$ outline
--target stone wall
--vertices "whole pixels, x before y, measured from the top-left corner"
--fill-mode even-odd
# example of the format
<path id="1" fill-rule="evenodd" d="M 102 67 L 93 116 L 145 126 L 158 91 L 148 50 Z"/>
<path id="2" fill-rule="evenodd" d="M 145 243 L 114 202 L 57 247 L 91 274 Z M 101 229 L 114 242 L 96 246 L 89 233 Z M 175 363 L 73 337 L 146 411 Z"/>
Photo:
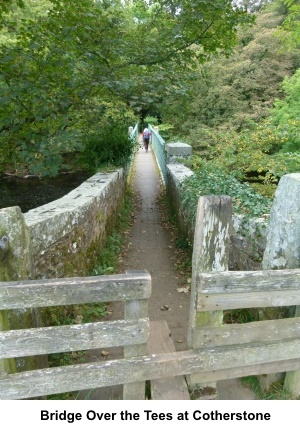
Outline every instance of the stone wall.
<path id="1" fill-rule="evenodd" d="M 121 169 L 110 173 L 99 173 L 93 176 L 74 190 L 62 198 L 29 211 L 23 214 L 18 206 L 0 209 L 0 281 L 19 281 L 28 279 L 79 276 L 87 275 L 96 262 L 100 249 L 103 244 L 112 225 L 118 214 L 118 210 L 122 203 L 125 191 L 127 174 Z M 37 327 L 41 326 L 41 315 L 39 310 L 35 309 L 0 311 L 0 330 L 15 329 Z M 0 372 L 11 373 L 18 371 L 47 367 L 47 357 L 42 356 L 19 358 L 15 360 L 0 360 Z"/>
<path id="2" fill-rule="evenodd" d="M 266 244 L 266 237 L 268 224 L 265 218 L 252 219 L 247 221 L 243 216 L 233 216 L 232 230 L 230 236 L 230 253 L 229 270 L 257 270 L 261 269 L 261 263 Z M 166 184 L 167 194 L 174 213 L 176 214 L 176 220 L 182 235 L 187 238 L 192 244 L 194 240 L 194 224 L 187 220 L 180 202 L 180 188 L 181 184 L 185 178 L 190 176 L 194 173 L 182 164 L 167 164 L 167 179 Z"/>
<path id="3" fill-rule="evenodd" d="M 126 179 L 123 169 L 107 173 L 97 173 L 74 190 L 62 198 L 34 209 L 24 214 L 25 221 L 30 231 L 33 257 L 36 278 L 43 278 L 77 276 L 85 276 L 94 265 L 100 248 L 104 241 L 107 233 L 115 218 L 122 203 L 126 184 Z"/>

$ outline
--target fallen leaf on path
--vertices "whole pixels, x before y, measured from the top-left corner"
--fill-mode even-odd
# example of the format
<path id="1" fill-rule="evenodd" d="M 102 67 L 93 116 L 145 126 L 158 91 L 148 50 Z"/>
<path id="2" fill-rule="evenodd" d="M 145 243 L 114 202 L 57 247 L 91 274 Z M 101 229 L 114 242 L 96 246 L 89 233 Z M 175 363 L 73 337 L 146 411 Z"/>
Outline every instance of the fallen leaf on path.
<path id="1" fill-rule="evenodd" d="M 177 288 L 177 291 L 180 293 L 188 293 L 189 292 L 189 288 L 187 287 L 183 288 Z"/>
<path id="2" fill-rule="evenodd" d="M 101 355 L 104 356 L 108 356 L 111 354 L 107 351 L 103 350 L 102 352 L 101 350 Z"/>

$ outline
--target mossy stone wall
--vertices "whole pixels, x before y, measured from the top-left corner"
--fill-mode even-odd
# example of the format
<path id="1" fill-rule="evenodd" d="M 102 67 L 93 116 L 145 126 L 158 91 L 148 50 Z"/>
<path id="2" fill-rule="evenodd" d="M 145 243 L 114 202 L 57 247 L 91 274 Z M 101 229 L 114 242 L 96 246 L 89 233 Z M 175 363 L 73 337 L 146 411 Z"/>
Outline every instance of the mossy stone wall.
<path id="1" fill-rule="evenodd" d="M 100 250 L 112 226 L 122 204 L 126 186 L 126 176 L 122 168 L 113 172 L 99 173 L 90 178 L 77 188 L 62 198 L 50 203 L 32 210 L 25 214 L 25 219 L 30 231 L 32 239 L 32 249 L 36 278 L 54 278 L 59 277 L 82 276 L 89 274 L 97 259 Z"/>

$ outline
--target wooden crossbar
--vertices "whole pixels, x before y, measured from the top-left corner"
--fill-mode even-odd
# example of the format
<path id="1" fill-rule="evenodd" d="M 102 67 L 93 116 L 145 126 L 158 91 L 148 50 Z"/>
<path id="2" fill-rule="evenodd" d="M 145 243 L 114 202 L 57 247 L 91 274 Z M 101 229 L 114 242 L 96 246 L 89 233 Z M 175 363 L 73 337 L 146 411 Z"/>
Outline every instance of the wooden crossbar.
<path id="1" fill-rule="evenodd" d="M 97 276 L 77 278 L 63 278 L 39 280 L 13 282 L 7 283 L 0 282 L 0 310 L 6 310 L 24 308 L 57 306 L 90 303 L 148 299 L 151 294 L 151 276 L 146 272 L 131 272 L 127 274 L 103 276 Z"/>
<path id="2" fill-rule="evenodd" d="M 4 331 L 0 332 L 0 358 L 22 357 L 36 355 L 40 355 L 63 352 L 82 351 L 93 349 L 138 344 L 146 344 L 148 339 L 149 331 L 149 321 L 147 317 L 143 319 L 126 320 L 89 323 L 72 325 L 68 326 L 48 327 L 28 329 Z"/>
<path id="3" fill-rule="evenodd" d="M 0 399 L 13 399 L 28 398 L 56 393 L 81 390 L 144 381 L 196 373 L 200 376 L 202 381 L 211 381 L 212 377 L 217 380 L 226 379 L 254 374 L 272 373 L 279 370 L 283 371 L 300 369 L 300 340 L 293 340 L 280 343 L 280 349 L 277 342 L 263 345 L 254 345 L 226 347 L 219 347 L 208 349 L 158 354 L 101 362 L 82 364 L 20 373 L 0 377 Z"/>
<path id="4" fill-rule="evenodd" d="M 300 305 L 300 269 L 295 270 L 287 270 L 243 272 L 218 272 L 200 273 L 197 277 L 197 311 L 209 311 L 233 309 L 287 306 Z"/>

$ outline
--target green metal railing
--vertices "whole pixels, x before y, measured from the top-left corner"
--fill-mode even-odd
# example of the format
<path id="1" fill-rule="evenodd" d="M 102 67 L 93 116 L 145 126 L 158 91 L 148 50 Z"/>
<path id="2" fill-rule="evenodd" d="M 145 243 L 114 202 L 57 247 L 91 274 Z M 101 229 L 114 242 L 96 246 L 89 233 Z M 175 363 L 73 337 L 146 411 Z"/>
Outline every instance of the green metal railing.
<path id="1" fill-rule="evenodd" d="M 153 151 L 156 158 L 157 162 L 163 182 L 165 183 L 167 171 L 166 166 L 165 140 L 162 138 L 157 130 L 149 124 L 148 127 L 151 132 L 151 147 Z M 138 141 L 139 131 L 139 126 L 137 123 L 134 128 L 130 126 L 129 133 L 134 140 Z"/>
<path id="2" fill-rule="evenodd" d="M 161 175 L 164 182 L 166 181 L 167 170 L 166 167 L 166 157 L 165 146 L 165 142 L 164 140 L 156 130 L 150 125 L 147 127 L 150 129 L 151 133 L 151 147 L 155 155 L 159 169 L 160 169 Z"/>
<path id="3" fill-rule="evenodd" d="M 129 131 L 131 135 L 131 137 L 137 141 L 139 130 L 139 126 L 137 123 L 131 132 L 131 130 Z"/>

